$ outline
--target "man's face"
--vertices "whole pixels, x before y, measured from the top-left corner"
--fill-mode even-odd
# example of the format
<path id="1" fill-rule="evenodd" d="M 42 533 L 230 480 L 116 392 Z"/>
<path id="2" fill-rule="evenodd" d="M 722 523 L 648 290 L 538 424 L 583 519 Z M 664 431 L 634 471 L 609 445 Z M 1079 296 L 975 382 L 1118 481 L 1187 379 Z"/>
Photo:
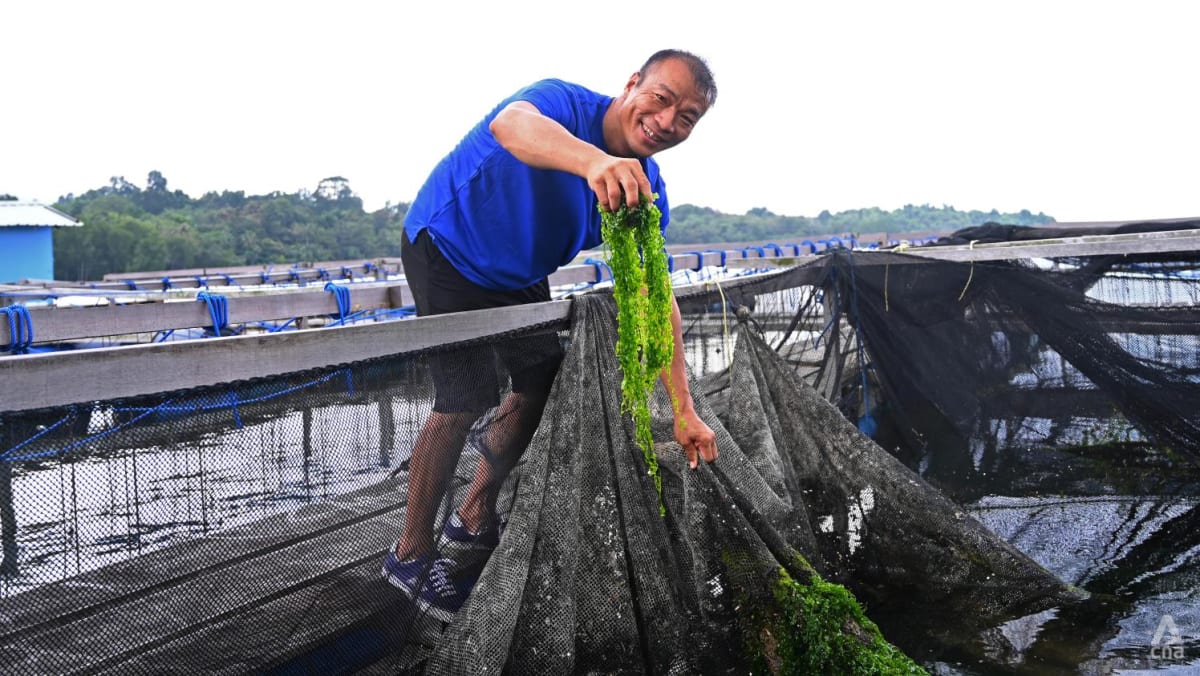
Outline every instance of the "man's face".
<path id="1" fill-rule="evenodd" d="M 688 67 L 682 60 L 669 58 L 650 67 L 644 77 L 633 75 L 625 87 L 620 117 L 622 136 L 628 148 L 612 149 L 617 154 L 640 157 L 647 157 L 679 144 L 688 138 L 696 124 L 707 109 L 707 103 L 699 91 Z"/>

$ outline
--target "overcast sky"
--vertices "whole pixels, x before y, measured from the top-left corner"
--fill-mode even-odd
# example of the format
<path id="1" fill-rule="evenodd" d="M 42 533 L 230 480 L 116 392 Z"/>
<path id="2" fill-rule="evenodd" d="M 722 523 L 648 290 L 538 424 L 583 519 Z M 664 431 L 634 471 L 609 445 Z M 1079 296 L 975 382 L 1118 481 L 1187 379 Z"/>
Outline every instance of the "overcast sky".
<path id="1" fill-rule="evenodd" d="M 413 198 L 431 167 L 500 99 L 537 78 L 562 77 L 614 95 L 651 52 L 668 45 L 706 56 L 716 75 L 720 98 L 686 143 L 659 156 L 671 199 L 738 214 L 756 206 L 792 216 L 875 206 L 890 210 L 908 204 L 951 205 L 961 210 L 1042 211 L 1064 221 L 1200 217 L 1200 72 L 1195 13 L 1186 2 L 1027 1 L 733 2 L 409 2 L 124 1 L 52 2 L 8 2 L 0 27 L 0 192 L 43 202 L 106 185 L 117 174 L 142 187 L 151 169 L 191 196 L 229 189 L 255 194 L 315 188 L 321 177 L 344 175 L 369 210 Z"/>

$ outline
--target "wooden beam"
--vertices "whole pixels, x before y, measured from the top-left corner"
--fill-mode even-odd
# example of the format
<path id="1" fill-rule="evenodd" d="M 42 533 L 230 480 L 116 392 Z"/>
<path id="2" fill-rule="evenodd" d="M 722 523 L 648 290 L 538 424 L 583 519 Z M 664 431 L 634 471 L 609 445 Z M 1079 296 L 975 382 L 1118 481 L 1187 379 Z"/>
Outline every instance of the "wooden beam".
<path id="1" fill-rule="evenodd" d="M 1129 233 L 1106 235 L 1096 235 L 1039 240 L 991 243 L 963 246 L 919 247 L 906 249 L 904 253 L 925 258 L 956 261 L 976 261 L 1043 258 L 1194 252 L 1200 250 L 1200 229 L 1159 232 Z"/>
<path id="2" fill-rule="evenodd" d="M 41 344 L 101 337 L 145 333 L 187 328 L 210 327 L 213 323 L 207 304 L 193 300 L 167 300 L 89 307 L 30 307 L 29 312 L 36 344 Z M 325 315 L 336 316 L 339 311 L 335 295 L 319 287 L 288 292 L 257 295 L 227 296 L 228 325 L 239 325 L 253 322 Z M 367 309 L 385 309 L 402 306 L 406 297 L 411 303 L 411 295 L 404 290 L 393 292 L 398 283 L 385 285 L 349 285 L 351 312 Z M 11 343 L 10 328 L 6 322 L 0 322 L 0 345 Z"/>
<path id="3" fill-rule="evenodd" d="M 1091 235 L 1050 239 L 949 246 L 918 246 L 890 249 L 855 249 L 856 264 L 897 264 L 896 257 L 884 254 L 901 254 L 910 258 L 912 263 L 920 263 L 924 259 L 963 261 L 1011 260 L 1037 258 L 1081 257 L 1105 255 L 1125 255 L 1190 252 L 1200 251 L 1200 229 L 1158 232 L 1128 233 L 1109 235 Z M 820 258 L 816 255 L 776 257 L 772 255 L 766 259 L 752 258 L 732 258 L 727 262 L 730 268 L 762 267 L 764 262 L 771 263 L 771 259 L 796 265 L 806 265 L 818 262 Z"/>
<path id="4" fill-rule="evenodd" d="M 66 308 L 30 307 L 30 317 L 34 330 L 34 345 L 94 338 L 156 333 L 161 331 L 212 326 L 212 320 L 206 305 L 190 299 L 191 291 L 176 291 L 160 296 L 156 292 L 115 294 L 89 288 L 80 290 L 58 289 L 65 295 L 93 295 L 110 300 L 108 305 Z M 217 293 L 227 298 L 229 325 L 337 314 L 338 308 L 334 296 L 316 285 L 309 287 L 299 287 L 239 292 L 228 286 Z M 381 285 L 358 283 L 344 285 L 350 290 L 352 310 L 397 308 L 413 304 L 413 297 L 405 281 L 396 281 Z M 560 286 L 611 280 L 611 272 L 605 267 L 588 264 L 567 266 L 550 275 L 550 284 Z M 676 257 L 676 265 L 719 265 L 720 252 L 701 255 L 685 254 Z M 0 346 L 12 343 L 8 324 L 0 321 Z M 121 299 L 129 300 L 124 304 L 118 304 Z"/>
<path id="5" fill-rule="evenodd" d="M 176 390 L 280 374 L 424 349 L 443 344 L 503 333 L 539 323 L 565 321 L 569 318 L 570 299 L 510 308 L 278 333 L 110 347 L 92 349 L 0 357 L 0 412 L 25 410 Z M 196 327 L 210 323 L 204 303 L 193 302 L 109 308 L 139 312 L 139 316 L 130 315 L 125 329 L 132 331 L 136 322 L 149 322 L 144 313 L 160 312 L 168 306 L 183 305 L 181 312 L 190 313 L 181 323 Z M 388 307 L 395 307 L 397 294 L 406 305 L 412 301 L 407 286 L 393 284 L 377 287 L 374 292 L 389 294 Z M 674 291 L 680 298 L 712 291 L 712 282 L 678 286 Z M 336 304 L 329 293 L 309 293 L 322 314 L 336 312 Z M 766 277 L 758 276 L 723 281 L 719 284 L 726 294 L 746 284 L 761 284 Z M 286 298 L 281 301 L 287 309 L 281 316 L 290 316 L 296 305 Z M 238 317 L 230 300 L 231 321 Z M 265 310 L 250 308 L 250 315 Z M 257 299 L 241 297 L 238 302 Z"/>
<path id="6" fill-rule="evenodd" d="M 343 267 L 355 273 L 360 273 L 364 276 L 373 276 L 372 269 L 389 268 L 393 272 L 399 271 L 397 258 L 395 263 L 383 263 L 383 259 L 365 261 L 361 259 L 329 261 L 302 264 L 229 266 L 220 268 L 199 268 L 121 273 L 110 273 L 103 276 L 102 282 L 123 282 L 127 280 L 142 281 L 158 284 L 165 277 L 174 280 L 188 281 L 198 277 L 219 280 L 228 275 L 239 280 L 253 280 L 257 283 L 263 273 L 267 273 L 274 279 L 286 279 L 292 270 L 302 272 L 309 277 L 319 277 L 321 269 L 333 274 L 341 274 Z"/>
<path id="7" fill-rule="evenodd" d="M 542 323 L 567 321 L 571 304 L 569 300 L 405 320 L 276 333 L 11 356 L 0 358 L 0 412 L 25 410 L 149 394 L 257 378 L 422 350 L 454 342 L 496 335 Z"/>

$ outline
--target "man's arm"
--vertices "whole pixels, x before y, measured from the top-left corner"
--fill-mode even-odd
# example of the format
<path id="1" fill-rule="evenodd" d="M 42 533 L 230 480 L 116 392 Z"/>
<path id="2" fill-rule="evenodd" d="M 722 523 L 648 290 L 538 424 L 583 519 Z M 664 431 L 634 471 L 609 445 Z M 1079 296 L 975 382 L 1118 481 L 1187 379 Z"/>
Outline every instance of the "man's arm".
<path id="1" fill-rule="evenodd" d="M 490 130 L 498 143 L 523 163 L 536 168 L 564 171 L 585 178 L 604 210 L 613 211 L 620 207 L 622 192 L 628 207 L 637 207 L 641 194 L 650 195 L 652 190 L 649 180 L 637 159 L 616 157 L 606 153 L 599 148 L 574 136 L 557 121 L 542 114 L 533 104 L 526 101 L 515 101 L 500 111 L 490 124 Z"/>
<path id="2" fill-rule="evenodd" d="M 699 458 L 707 462 L 713 462 L 718 455 L 714 432 L 696 415 L 687 377 L 682 335 L 681 314 L 676 300 L 672 294 L 672 327 L 674 342 L 673 358 L 669 368 L 663 370 L 660 378 L 677 399 L 678 408 L 675 412 L 674 431 L 677 442 L 684 448 L 689 466 L 693 469 L 697 468 Z"/>

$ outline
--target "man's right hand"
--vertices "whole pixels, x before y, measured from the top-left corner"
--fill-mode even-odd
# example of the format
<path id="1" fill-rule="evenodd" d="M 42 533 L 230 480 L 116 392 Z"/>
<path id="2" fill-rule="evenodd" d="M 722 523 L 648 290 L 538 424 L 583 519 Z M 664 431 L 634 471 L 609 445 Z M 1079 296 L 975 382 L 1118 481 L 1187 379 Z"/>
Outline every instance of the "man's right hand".
<path id="1" fill-rule="evenodd" d="M 631 208 L 639 206 L 642 194 L 648 196 L 652 194 L 650 182 L 637 159 L 616 157 L 604 154 L 589 166 L 586 178 L 590 187 L 595 193 L 600 206 L 606 211 L 615 211 L 620 208 L 623 194 L 625 204 Z"/>

